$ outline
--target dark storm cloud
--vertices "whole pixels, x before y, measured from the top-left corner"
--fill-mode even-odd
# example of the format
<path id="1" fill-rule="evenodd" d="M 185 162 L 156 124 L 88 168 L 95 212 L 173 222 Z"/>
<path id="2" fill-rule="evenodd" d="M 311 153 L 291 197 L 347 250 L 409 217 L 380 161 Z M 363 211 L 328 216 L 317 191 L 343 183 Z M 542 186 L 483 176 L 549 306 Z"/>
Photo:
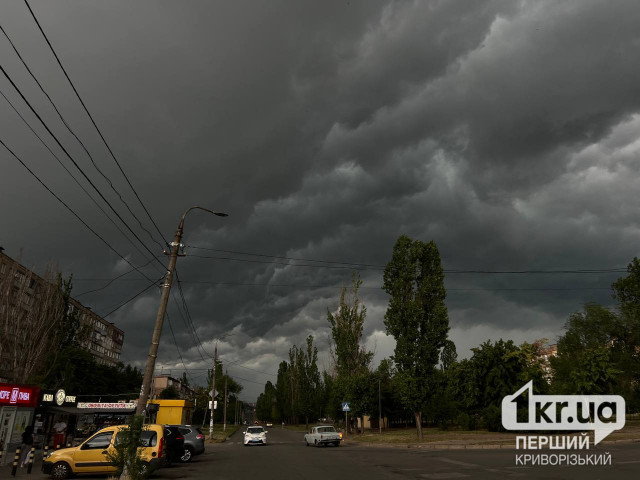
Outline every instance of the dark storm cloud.
<path id="1" fill-rule="evenodd" d="M 639 168 L 640 10 L 636 2 L 555 1 L 239 2 L 189 2 L 189 7 L 171 2 L 32 2 L 83 97 L 168 239 L 188 205 L 199 204 L 231 213 L 225 220 L 194 211 L 186 221 L 184 244 L 291 257 L 384 265 L 399 234 L 437 242 L 446 268 L 497 270 L 624 266 L 637 253 Z M 266 258 L 187 248 L 188 257 L 179 259 L 179 272 L 197 335 L 171 300 L 170 321 L 185 362 L 200 382 L 217 338 L 220 355 L 254 370 L 228 363 L 231 373 L 244 379 L 248 399 L 271 377 L 260 372 L 274 372 L 291 345 L 315 334 L 328 368 L 326 311 L 337 307 L 340 286 L 350 284 L 351 270 L 197 258 L 201 255 L 262 260 Z M 617 275 L 449 275 L 447 279 L 451 334 L 463 356 L 481 340 L 503 336 L 520 341 L 556 337 L 568 315 L 589 300 L 611 305 L 609 286 Z M 98 242 L 3 153 L 0 180 L 3 225 L 10 225 L 0 240 L 11 256 L 25 246 L 25 263 L 38 266 L 52 259 L 75 276 L 77 293 L 102 285 L 92 278 L 110 278 L 130 268 Z M 66 116 L 122 191 L 127 191 L 56 66 L 21 2 L 2 5 L 0 19 Z M 131 260 L 142 265 L 142 257 L 110 226 L 0 99 L 0 132 L 43 178 Z M 159 294 L 150 290 L 109 317 L 126 331 L 125 360 L 144 361 Z M 392 353 L 394 343 L 383 334 L 386 302 L 380 269 L 359 270 L 364 283 L 361 293 L 369 309 L 364 337 L 379 359 Z M 28 78 L 5 41 L 0 38 L 0 59 L 93 179 L 97 174 Z M 104 314 L 149 283 L 134 272 L 102 292 L 81 297 L 85 303 Z M 166 322 L 161 345 L 161 368 L 182 368 Z M 160 278 L 163 268 L 145 267 L 149 278 Z M 13 101 L 18 99 L 3 79 L 0 87 Z M 141 230 L 139 234 L 155 252 L 159 250 Z"/>

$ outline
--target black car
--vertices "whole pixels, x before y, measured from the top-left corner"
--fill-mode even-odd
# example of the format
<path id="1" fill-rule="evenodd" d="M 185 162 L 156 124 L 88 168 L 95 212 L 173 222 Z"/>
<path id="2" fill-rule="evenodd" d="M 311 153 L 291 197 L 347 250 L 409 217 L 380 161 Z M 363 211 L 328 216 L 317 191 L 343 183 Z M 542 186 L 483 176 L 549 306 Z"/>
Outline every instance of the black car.
<path id="1" fill-rule="evenodd" d="M 179 461 L 184 454 L 185 449 L 184 442 L 184 436 L 177 427 L 171 426 L 164 426 L 164 437 L 166 452 L 166 465 L 168 466 L 175 461 Z"/>

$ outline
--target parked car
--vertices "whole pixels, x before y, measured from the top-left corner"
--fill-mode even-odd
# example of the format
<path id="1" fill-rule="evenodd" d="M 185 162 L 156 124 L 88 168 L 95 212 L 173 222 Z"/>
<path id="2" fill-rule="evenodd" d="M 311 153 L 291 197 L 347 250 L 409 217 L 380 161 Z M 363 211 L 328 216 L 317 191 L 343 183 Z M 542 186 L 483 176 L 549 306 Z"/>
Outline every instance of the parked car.
<path id="1" fill-rule="evenodd" d="M 305 442 L 307 446 L 314 445 L 316 446 L 329 445 L 339 446 L 342 436 L 335 429 L 333 426 L 327 425 L 320 425 L 311 428 L 309 432 L 305 436 Z"/>
<path id="2" fill-rule="evenodd" d="M 184 463 L 190 462 L 194 456 L 204 453 L 205 449 L 205 436 L 199 428 L 191 425 L 170 425 L 170 427 L 176 427 L 184 437 L 184 450 L 183 454 L 179 459 Z"/>
<path id="3" fill-rule="evenodd" d="M 76 447 L 60 449 L 52 452 L 42 463 L 42 472 L 50 475 L 57 480 L 65 479 L 74 474 L 107 474 L 115 472 L 116 468 L 109 460 L 108 455 L 116 450 L 114 446 L 121 436 L 120 430 L 125 429 L 125 425 L 105 427 Z M 164 426 L 152 424 L 146 426 L 142 433 L 144 447 L 141 452 L 141 457 L 147 470 L 152 471 L 160 467 L 164 464 L 166 453 L 164 442 Z"/>
<path id="4" fill-rule="evenodd" d="M 247 430 L 243 432 L 244 436 L 244 446 L 255 444 L 266 445 L 267 441 L 266 434 L 267 433 L 262 426 L 252 426 L 247 428 Z"/>
<path id="5" fill-rule="evenodd" d="M 164 435 L 165 435 L 166 455 L 166 464 L 168 466 L 175 462 L 179 461 L 184 454 L 184 437 L 177 426 L 165 426 Z"/>

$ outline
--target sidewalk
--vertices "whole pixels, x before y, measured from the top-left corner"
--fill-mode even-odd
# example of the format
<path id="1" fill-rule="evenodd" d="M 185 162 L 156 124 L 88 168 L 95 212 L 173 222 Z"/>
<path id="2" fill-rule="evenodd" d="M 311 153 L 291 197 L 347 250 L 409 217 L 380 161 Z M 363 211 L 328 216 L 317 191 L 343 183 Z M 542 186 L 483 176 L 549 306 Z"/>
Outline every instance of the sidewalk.
<path id="1" fill-rule="evenodd" d="M 31 474 L 28 474 L 26 466 L 22 468 L 18 465 L 15 477 L 11 476 L 14 455 L 13 453 L 7 457 L 8 462 L 6 465 L 0 466 L 0 479 L 23 478 L 36 478 L 40 479 L 45 478 L 41 472 L 43 452 L 42 450 L 36 450 L 33 464 Z"/>

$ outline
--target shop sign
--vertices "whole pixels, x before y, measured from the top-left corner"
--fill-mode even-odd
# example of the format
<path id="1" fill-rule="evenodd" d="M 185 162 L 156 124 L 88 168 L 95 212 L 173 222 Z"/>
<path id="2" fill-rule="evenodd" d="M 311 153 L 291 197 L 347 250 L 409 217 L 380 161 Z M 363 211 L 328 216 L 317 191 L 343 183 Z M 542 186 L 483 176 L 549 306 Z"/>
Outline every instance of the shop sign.
<path id="1" fill-rule="evenodd" d="M 78 402 L 77 407 L 80 409 L 94 409 L 98 410 L 102 409 L 119 410 L 135 410 L 136 406 L 136 402 L 122 403 L 112 403 L 90 402 Z"/>
<path id="2" fill-rule="evenodd" d="M 21 407 L 36 407 L 39 391 L 40 391 L 38 387 L 31 387 L 22 385 L 4 384 L 0 384 L 0 405 L 11 405 Z"/>
<path id="3" fill-rule="evenodd" d="M 40 402 L 42 406 L 75 407 L 77 402 L 75 395 L 68 395 L 63 389 L 59 389 L 55 391 L 44 391 L 41 396 L 41 400 Z"/>

